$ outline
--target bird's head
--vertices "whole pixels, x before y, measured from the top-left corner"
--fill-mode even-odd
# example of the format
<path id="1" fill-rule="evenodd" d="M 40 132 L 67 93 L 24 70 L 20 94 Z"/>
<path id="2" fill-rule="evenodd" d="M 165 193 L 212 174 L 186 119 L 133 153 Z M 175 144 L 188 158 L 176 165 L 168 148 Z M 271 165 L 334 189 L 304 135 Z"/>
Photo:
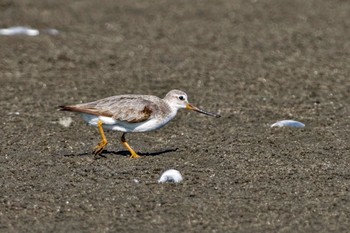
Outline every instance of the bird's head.
<path id="1" fill-rule="evenodd" d="M 220 117 L 220 115 L 213 113 L 208 112 L 196 107 L 188 102 L 188 98 L 186 93 L 182 91 L 177 90 L 173 90 L 169 92 L 168 92 L 164 99 L 165 99 L 172 108 L 181 109 L 186 109 L 191 110 L 207 115 L 215 117 Z"/>

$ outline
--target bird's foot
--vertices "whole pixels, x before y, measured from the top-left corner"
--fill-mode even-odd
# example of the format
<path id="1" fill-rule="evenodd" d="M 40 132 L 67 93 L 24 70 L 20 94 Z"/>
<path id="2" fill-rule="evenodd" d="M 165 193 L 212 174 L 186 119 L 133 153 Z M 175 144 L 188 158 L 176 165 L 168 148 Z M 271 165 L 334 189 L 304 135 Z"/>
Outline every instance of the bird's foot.
<path id="1" fill-rule="evenodd" d="M 135 159 L 141 158 L 140 157 L 135 151 L 131 151 L 130 150 L 131 154 L 130 158 Z"/>
<path id="2" fill-rule="evenodd" d="M 94 149 L 93 153 L 96 155 L 97 155 L 101 154 L 104 149 L 108 143 L 107 140 L 102 140 Z"/>

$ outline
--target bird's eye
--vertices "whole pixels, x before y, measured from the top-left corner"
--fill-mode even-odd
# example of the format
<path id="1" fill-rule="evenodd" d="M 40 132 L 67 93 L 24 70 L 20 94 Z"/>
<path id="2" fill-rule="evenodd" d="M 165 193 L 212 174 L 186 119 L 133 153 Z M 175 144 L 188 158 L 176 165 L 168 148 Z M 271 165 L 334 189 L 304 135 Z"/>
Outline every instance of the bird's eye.
<path id="1" fill-rule="evenodd" d="M 184 96 L 180 96 L 178 97 L 180 100 L 184 100 L 185 99 Z"/>

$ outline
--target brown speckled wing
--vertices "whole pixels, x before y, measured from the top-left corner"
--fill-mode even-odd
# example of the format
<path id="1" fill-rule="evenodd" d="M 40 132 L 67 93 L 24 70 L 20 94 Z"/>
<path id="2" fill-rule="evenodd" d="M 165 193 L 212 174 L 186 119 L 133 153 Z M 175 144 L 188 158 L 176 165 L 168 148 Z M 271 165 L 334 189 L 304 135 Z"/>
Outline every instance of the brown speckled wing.
<path id="1" fill-rule="evenodd" d="M 143 122 L 149 120 L 159 107 L 152 101 L 142 98 L 142 96 L 114 96 L 108 98 L 89 103 L 81 104 L 70 106 L 65 106 L 61 109 L 63 110 L 86 113 L 94 115 L 101 116 L 111 117 L 115 119 L 120 121 L 124 121 L 130 123 L 138 123 Z"/>

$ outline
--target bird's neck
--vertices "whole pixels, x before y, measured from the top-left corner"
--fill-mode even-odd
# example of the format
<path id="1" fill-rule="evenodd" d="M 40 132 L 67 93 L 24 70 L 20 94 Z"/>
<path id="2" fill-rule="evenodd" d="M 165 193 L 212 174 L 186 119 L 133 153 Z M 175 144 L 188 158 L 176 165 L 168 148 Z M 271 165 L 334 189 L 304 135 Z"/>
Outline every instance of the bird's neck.
<path id="1" fill-rule="evenodd" d="M 170 101 L 168 101 L 165 97 L 164 100 L 166 103 L 169 113 L 169 120 L 173 119 L 176 115 L 178 110 L 178 107 L 172 105 Z"/>

